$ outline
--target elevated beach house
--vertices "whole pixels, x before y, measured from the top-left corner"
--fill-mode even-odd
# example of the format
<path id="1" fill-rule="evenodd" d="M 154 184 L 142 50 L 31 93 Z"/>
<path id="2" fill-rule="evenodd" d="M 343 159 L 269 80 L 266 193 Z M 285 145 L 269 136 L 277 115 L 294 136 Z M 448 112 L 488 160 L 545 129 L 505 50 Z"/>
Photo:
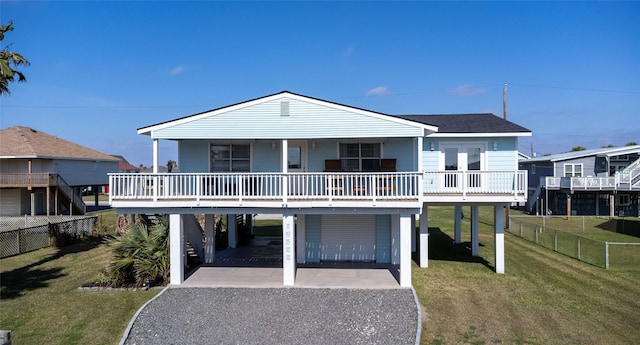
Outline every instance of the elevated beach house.
<path id="1" fill-rule="evenodd" d="M 636 217 L 640 216 L 640 203 L 638 202 L 640 193 L 640 144 L 620 147 L 610 147 L 569 152 L 520 160 L 519 167 L 527 171 L 529 176 L 529 197 L 525 208 L 529 213 L 556 215 L 576 215 Z"/>
<path id="2" fill-rule="evenodd" d="M 495 271 L 504 273 L 504 208 L 512 203 L 526 201 L 527 172 L 518 170 L 518 137 L 531 135 L 529 130 L 491 114 L 393 116 L 284 91 L 279 93 L 137 129 L 139 134 L 150 136 L 153 141 L 153 166 L 158 167 L 159 140 L 174 140 L 178 145 L 180 173 L 110 174 L 110 203 L 121 213 L 169 214 L 171 246 L 171 284 L 182 284 L 186 242 L 201 242 L 202 234 L 193 214 L 205 214 L 204 247 L 195 249 L 204 254 L 205 263 L 214 261 L 213 214 L 228 214 L 232 220 L 239 215 L 267 214 L 282 215 L 283 285 L 295 285 L 297 264 L 328 261 L 356 261 L 391 264 L 399 266 L 399 285 L 410 287 L 412 252 L 417 250 L 420 267 L 428 266 L 428 207 L 434 205 L 455 206 L 455 240 L 460 242 L 461 207 L 470 206 L 472 254 L 478 256 L 478 206 L 494 206 L 495 222 Z M 229 246 L 235 246 L 238 236 L 236 227 L 229 221 Z M 415 225 L 416 214 L 420 218 L 419 230 Z"/>
<path id="3" fill-rule="evenodd" d="M 0 216 L 48 215 L 81 215 L 85 213 L 86 207 L 80 192 L 87 187 L 101 188 L 109 183 L 107 173 L 118 172 L 118 159 L 114 157 L 29 127 L 15 126 L 0 130 Z"/>

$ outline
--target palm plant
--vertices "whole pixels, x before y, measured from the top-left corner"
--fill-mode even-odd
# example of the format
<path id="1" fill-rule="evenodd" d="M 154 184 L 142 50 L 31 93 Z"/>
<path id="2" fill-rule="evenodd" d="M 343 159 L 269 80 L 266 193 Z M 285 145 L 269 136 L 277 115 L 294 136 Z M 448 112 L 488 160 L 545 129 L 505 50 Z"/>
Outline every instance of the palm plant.
<path id="1" fill-rule="evenodd" d="M 19 53 L 9 51 L 10 44 L 0 49 L 0 94 L 10 94 L 8 82 L 13 82 L 15 77 L 17 76 L 19 82 L 24 82 L 26 79 L 23 73 L 13 68 L 22 65 L 27 66 L 31 63 Z M 5 26 L 0 25 L 0 42 L 4 40 L 5 33 L 13 30 L 13 25 L 11 21 Z"/>
<path id="2" fill-rule="evenodd" d="M 128 233 L 118 237 L 114 237 L 108 240 L 108 244 L 112 249 L 112 261 L 110 267 L 111 274 L 114 280 L 118 284 L 133 283 L 137 286 L 142 286 L 147 285 L 151 282 L 161 281 L 164 285 L 169 279 L 169 233 L 167 223 L 165 219 L 161 219 L 159 224 L 149 227 L 142 223 L 138 223 L 132 226 Z"/>

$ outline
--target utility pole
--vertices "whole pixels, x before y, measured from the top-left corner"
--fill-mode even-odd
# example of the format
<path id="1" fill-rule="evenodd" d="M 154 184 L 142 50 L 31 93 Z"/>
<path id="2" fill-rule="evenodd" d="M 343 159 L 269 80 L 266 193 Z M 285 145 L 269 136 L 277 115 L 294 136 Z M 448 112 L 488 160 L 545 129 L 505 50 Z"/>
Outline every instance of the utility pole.
<path id="1" fill-rule="evenodd" d="M 507 85 L 505 82 L 503 89 L 503 119 L 507 121 Z M 510 205 L 505 206 L 505 213 L 504 211 L 505 217 L 505 225 L 508 230 L 510 228 L 509 217 L 509 215 Z"/>

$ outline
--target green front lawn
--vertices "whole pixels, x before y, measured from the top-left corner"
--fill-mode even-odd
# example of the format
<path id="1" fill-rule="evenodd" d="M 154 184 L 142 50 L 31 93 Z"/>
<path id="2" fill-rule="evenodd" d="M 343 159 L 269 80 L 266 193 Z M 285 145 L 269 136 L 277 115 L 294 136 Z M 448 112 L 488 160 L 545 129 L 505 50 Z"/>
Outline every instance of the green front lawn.
<path id="1" fill-rule="evenodd" d="M 640 338 L 640 274 L 640 269 L 618 270 L 607 270 L 583 263 L 539 246 L 507 233 L 505 237 L 505 275 L 498 275 L 493 272 L 494 258 L 493 221 L 492 208 L 480 207 L 480 258 L 471 258 L 468 242 L 453 246 L 453 208 L 430 207 L 430 255 L 429 268 L 422 269 L 415 266 L 413 270 L 413 283 L 423 308 L 422 344 L 635 344 Z M 463 229 L 469 229 L 469 218 L 463 219 Z M 463 232 L 463 241 L 468 241 L 470 237 L 468 230 Z"/>
<path id="2" fill-rule="evenodd" d="M 1 289 L 0 294 L 0 329 L 12 331 L 12 344 L 117 344 L 132 317 L 139 307 L 160 291 L 77 291 L 81 285 L 96 278 L 101 269 L 105 268 L 110 254 L 100 238 L 93 238 L 82 242 L 60 248 L 50 247 L 17 256 L 1 259 L 0 264 Z"/>

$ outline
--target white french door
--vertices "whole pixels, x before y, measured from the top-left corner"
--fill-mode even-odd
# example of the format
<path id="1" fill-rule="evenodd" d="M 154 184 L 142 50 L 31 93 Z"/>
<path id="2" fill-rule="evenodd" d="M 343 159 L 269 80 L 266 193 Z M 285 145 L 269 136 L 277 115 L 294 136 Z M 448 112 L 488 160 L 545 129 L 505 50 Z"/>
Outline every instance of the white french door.
<path id="1" fill-rule="evenodd" d="M 485 149 L 486 145 L 483 143 L 466 143 L 464 144 L 450 144 L 442 145 L 441 158 L 441 170 L 445 171 L 444 177 L 442 182 L 445 188 L 458 189 L 465 187 L 465 189 L 480 189 L 484 183 L 480 171 L 485 169 Z"/>

